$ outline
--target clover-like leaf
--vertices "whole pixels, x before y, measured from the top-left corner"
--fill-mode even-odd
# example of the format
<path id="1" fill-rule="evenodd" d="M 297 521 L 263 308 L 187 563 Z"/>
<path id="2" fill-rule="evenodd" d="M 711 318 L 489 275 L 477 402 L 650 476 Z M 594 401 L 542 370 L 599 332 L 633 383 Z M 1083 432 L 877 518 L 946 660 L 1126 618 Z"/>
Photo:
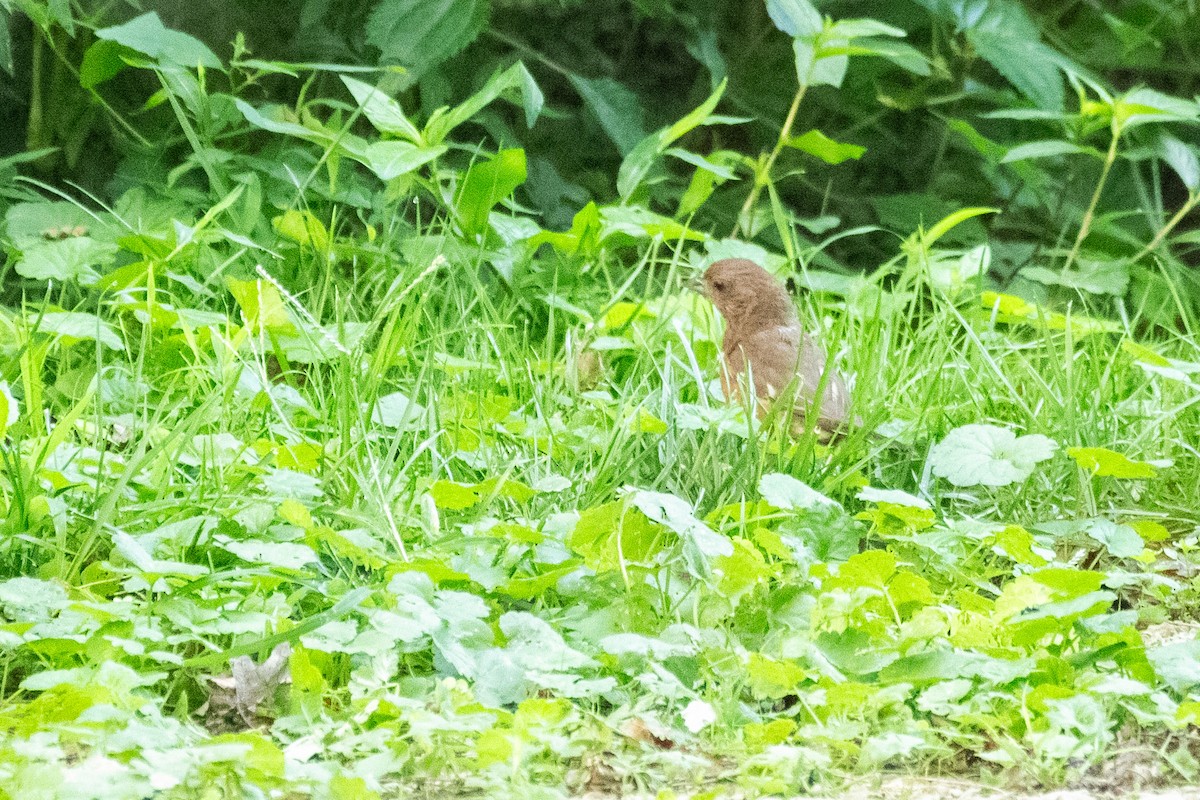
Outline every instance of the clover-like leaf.
<path id="1" fill-rule="evenodd" d="M 998 487 L 1020 482 L 1028 478 L 1038 463 L 1052 458 L 1059 445 L 1051 439 L 1039 434 L 1020 436 L 1005 428 L 984 424 L 970 424 L 953 430 L 933 448 L 929 456 L 931 469 L 935 475 L 946 479 L 956 486 L 965 487 L 981 485 Z"/>

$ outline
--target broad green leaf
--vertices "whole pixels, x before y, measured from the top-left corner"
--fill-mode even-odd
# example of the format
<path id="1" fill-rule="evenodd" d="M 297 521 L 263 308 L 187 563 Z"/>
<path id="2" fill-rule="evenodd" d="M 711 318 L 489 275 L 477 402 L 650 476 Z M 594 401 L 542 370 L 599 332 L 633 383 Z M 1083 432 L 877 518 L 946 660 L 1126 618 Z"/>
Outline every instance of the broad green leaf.
<path id="1" fill-rule="evenodd" d="M 1039 28 L 1020 4 L 1014 2 L 990 3 L 981 14 L 977 13 L 974 20 L 960 19 L 961 28 L 966 28 L 966 36 L 978 55 L 990 64 L 1022 93 L 1042 109 L 1057 111 L 1063 108 L 1065 97 L 1060 63 L 1064 60 L 1054 50 L 1041 42 Z"/>
<path id="2" fill-rule="evenodd" d="M 786 141 L 786 145 L 810 154 L 830 164 L 839 164 L 848 159 L 858 159 L 866 152 L 866 148 L 855 144 L 838 142 L 828 137 L 819 130 L 813 129 L 800 136 L 791 137 Z"/>
<path id="3" fill-rule="evenodd" d="M 285 569 L 300 570 L 319 561 L 317 554 L 307 545 L 294 542 L 278 542 L 263 540 L 235 540 L 218 537 L 214 541 L 220 547 L 251 564 L 265 564 Z"/>
<path id="4" fill-rule="evenodd" d="M 909 44 L 891 39 L 869 38 L 871 39 L 856 39 L 848 49 L 850 56 L 874 56 L 883 58 L 916 75 L 929 76 L 932 72 L 928 59 L 918 50 Z"/>
<path id="5" fill-rule="evenodd" d="M 1162 158 L 1179 177 L 1187 190 L 1192 194 L 1200 192 L 1200 162 L 1195 148 L 1172 136 L 1164 134 L 1160 140 L 1160 146 Z"/>
<path id="6" fill-rule="evenodd" d="M 362 112 L 376 129 L 381 132 L 403 137 L 416 144 L 422 143 L 421 133 L 405 114 L 398 102 L 370 84 L 342 75 L 341 80 L 363 110 Z"/>
<path id="7" fill-rule="evenodd" d="M 1134 529 L 1126 525 L 1121 525 L 1102 518 L 1097 518 L 1089 521 L 1084 530 L 1089 537 L 1103 545 L 1113 556 L 1120 558 L 1128 558 L 1135 557 L 1141 554 L 1144 548 L 1144 542 Z"/>
<path id="8" fill-rule="evenodd" d="M 611 206 L 599 210 L 602 222 L 601 239 L 620 233 L 637 239 L 644 238 L 654 238 L 669 242 L 674 242 L 682 240 L 703 241 L 705 237 L 703 233 L 690 229 L 685 225 L 668 217 L 657 214 L 641 206 Z"/>
<path id="9" fill-rule="evenodd" d="M 731 556 L 735 550 L 729 539 L 715 532 L 695 516 L 689 503 L 670 494 L 640 490 L 635 490 L 628 495 L 629 502 L 653 522 L 660 524 L 677 534 L 682 544 L 684 558 L 692 575 L 710 582 L 713 575 L 712 563 L 714 558 Z"/>
<path id="10" fill-rule="evenodd" d="M 127 67 L 127 63 L 124 57 L 137 52 L 132 49 L 113 40 L 97 39 L 86 51 L 79 70 L 80 85 L 86 89 L 90 89 L 114 77 Z"/>
<path id="11" fill-rule="evenodd" d="M 100 277 L 96 269 L 106 267 L 112 264 L 118 251 L 117 246 L 109 242 L 97 241 L 87 236 L 79 236 L 50 241 L 44 241 L 27 247 L 15 267 L 18 274 L 34 280 L 65 282 L 76 282 L 86 285 L 92 284 Z"/>
<path id="12" fill-rule="evenodd" d="M 111 324 L 90 313 L 82 312 L 49 312 L 41 315 L 38 331 L 42 333 L 49 333 L 62 337 L 67 344 L 86 340 L 97 341 L 106 348 L 117 351 L 122 351 L 126 349 L 123 341 Z"/>
<path id="13" fill-rule="evenodd" d="M 647 136 L 644 129 L 642 105 L 637 96 L 629 89 L 611 78 L 606 77 L 591 79 L 571 73 L 568 78 L 588 108 L 595 116 L 603 129 L 623 156 L 627 155 Z"/>
<path id="14" fill-rule="evenodd" d="M 1052 458 L 1058 446 L 1053 440 L 1039 434 L 1018 437 L 1008 429 L 986 424 L 971 424 L 954 429 L 930 451 L 929 462 L 933 473 L 957 486 L 1004 486 L 1023 481 L 1031 474 L 1038 463 Z"/>
<path id="15" fill-rule="evenodd" d="M 111 41 L 141 53 L 158 62 L 172 64 L 191 69 L 200 66 L 211 69 L 222 69 L 222 63 L 203 42 L 188 34 L 166 28 L 156 12 L 152 11 L 141 15 L 122 25 L 96 30 L 97 39 Z"/>
<path id="16" fill-rule="evenodd" d="M 292 328 L 292 323 L 288 314 L 281 294 L 273 284 L 264 280 L 243 281 L 227 277 L 225 283 L 241 310 L 246 324 L 256 331 L 263 329 L 288 330 Z"/>
<path id="17" fill-rule="evenodd" d="M 840 508 L 837 503 L 792 476 L 779 473 L 771 473 L 762 476 L 758 488 L 759 494 L 774 507 L 785 510 L 816 510 L 830 508 Z"/>
<path id="18" fill-rule="evenodd" d="M 400 63 L 415 75 L 423 74 L 463 49 L 479 35 L 487 24 L 490 9 L 487 0 L 380 0 L 369 15 L 365 26 L 367 43 L 379 49 L 381 63 Z"/>
<path id="19" fill-rule="evenodd" d="M 766 4 L 768 13 L 772 21 L 779 30 L 792 37 L 815 34 L 821 31 L 823 23 L 821 15 L 813 5 L 807 0 L 767 0 Z"/>
<path id="20" fill-rule="evenodd" d="M 371 415 L 372 422 L 381 426 L 394 429 L 406 429 L 411 427 L 427 413 L 425 408 L 401 392 L 395 392 L 378 398 Z"/>
<path id="21" fill-rule="evenodd" d="M 647 565 L 657 557 L 668 540 L 668 534 L 662 526 L 653 523 L 635 508 L 628 508 L 623 501 L 616 501 L 584 510 L 567 539 L 568 545 L 583 557 L 590 568 L 599 572 L 624 569 L 629 565 Z"/>
<path id="22" fill-rule="evenodd" d="M 305 210 L 290 209 L 272 219 L 272 226 L 279 235 L 288 240 L 299 244 L 311 247 L 318 251 L 323 252 L 328 250 L 330 242 L 330 236 L 325 226 L 311 211 Z"/>
<path id="23" fill-rule="evenodd" d="M 387 181 L 414 171 L 444 154 L 448 149 L 447 145 L 423 146 L 404 141 L 388 140 L 367 143 L 365 147 L 360 147 L 351 142 L 343 142 L 342 147 L 350 157 L 360 162 L 373 172 L 380 180 Z"/>
<path id="24" fill-rule="evenodd" d="M 797 688 L 807 677 L 805 671 L 792 660 L 776 660 L 760 653 L 753 652 L 749 654 L 746 666 L 748 687 L 755 697 L 761 700 L 776 700 L 796 693 Z"/>
<path id="25" fill-rule="evenodd" d="M 250 124 L 261 129 L 296 137 L 311 141 L 326 143 L 330 140 L 327 135 L 286 118 L 294 117 L 294 113 L 288 108 L 278 105 L 265 106 L 262 110 L 257 109 L 239 98 L 235 98 L 234 104 Z"/>
<path id="26" fill-rule="evenodd" d="M 1083 469 L 1097 476 L 1136 479 L 1147 479 L 1156 477 L 1156 470 L 1154 466 L 1145 462 L 1132 460 L 1120 453 L 1101 447 L 1070 447 L 1066 452 Z"/>
<path id="27" fill-rule="evenodd" d="M 510 149 L 501 151 L 493 158 L 473 164 L 464 177 L 456 201 L 456 208 L 463 230 L 470 235 L 477 235 L 487 230 L 489 214 L 500 201 L 507 197 L 526 180 L 526 161 L 524 149 Z"/>

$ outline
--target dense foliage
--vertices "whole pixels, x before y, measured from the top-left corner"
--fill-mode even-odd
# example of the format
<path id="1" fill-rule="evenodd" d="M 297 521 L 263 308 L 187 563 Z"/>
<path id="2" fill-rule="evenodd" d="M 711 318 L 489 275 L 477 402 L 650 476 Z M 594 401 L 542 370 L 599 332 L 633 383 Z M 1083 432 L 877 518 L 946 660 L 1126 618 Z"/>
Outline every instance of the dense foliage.
<path id="1" fill-rule="evenodd" d="M 102 4 L 0 0 L 0 95 L 10 112 L 0 123 L 0 354 L 0 797 L 555 796 L 636 789 L 801 795 L 886 770 L 944 774 L 1014 786 L 1179 783 L 1200 780 L 1200 643 L 1193 618 L 1200 603 L 1200 368 L 1193 208 L 1200 203 L 1200 26 L 1181 2 L 1043 5 L 1004 0 L 879 3 L 520 0 L 297 2 Z M 723 402 L 717 377 L 720 321 L 684 284 L 717 257 L 753 257 L 793 284 L 806 322 L 850 375 L 863 427 L 829 448 Z"/>

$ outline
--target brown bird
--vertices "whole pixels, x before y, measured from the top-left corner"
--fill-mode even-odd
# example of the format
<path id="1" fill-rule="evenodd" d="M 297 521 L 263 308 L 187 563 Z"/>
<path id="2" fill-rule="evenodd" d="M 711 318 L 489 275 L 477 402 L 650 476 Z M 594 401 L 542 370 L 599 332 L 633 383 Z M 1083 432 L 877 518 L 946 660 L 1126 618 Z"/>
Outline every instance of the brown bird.
<path id="1" fill-rule="evenodd" d="M 827 368 L 825 352 L 801 328 L 798 314 L 785 288 L 759 265 L 747 259 L 732 258 L 717 261 L 707 269 L 698 288 L 714 305 L 727 323 L 721 348 L 724 358 L 722 384 L 727 400 L 739 403 L 747 369 L 757 398 L 757 416 L 764 417 L 777 398 L 794 397 L 791 425 L 792 436 L 801 436 L 810 416 L 816 414 L 816 434 L 824 442 L 846 430 L 850 396 L 843 378 L 833 368 Z"/>

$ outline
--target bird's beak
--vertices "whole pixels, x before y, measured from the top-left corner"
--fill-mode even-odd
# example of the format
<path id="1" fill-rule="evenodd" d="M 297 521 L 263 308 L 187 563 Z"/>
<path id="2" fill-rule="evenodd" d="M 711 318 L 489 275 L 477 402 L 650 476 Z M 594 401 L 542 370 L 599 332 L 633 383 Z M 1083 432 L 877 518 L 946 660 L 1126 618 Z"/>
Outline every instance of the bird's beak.
<path id="1" fill-rule="evenodd" d="M 703 276 L 698 274 L 692 277 L 686 284 L 686 288 L 703 296 L 707 296 L 706 288 L 703 280 Z"/>

